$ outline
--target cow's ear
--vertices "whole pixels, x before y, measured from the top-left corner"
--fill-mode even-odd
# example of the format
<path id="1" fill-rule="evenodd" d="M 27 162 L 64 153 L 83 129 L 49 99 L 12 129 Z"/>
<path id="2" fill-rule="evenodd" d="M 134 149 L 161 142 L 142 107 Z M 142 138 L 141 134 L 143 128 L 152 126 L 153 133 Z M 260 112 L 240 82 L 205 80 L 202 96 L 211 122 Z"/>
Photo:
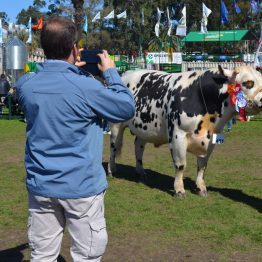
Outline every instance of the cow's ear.
<path id="1" fill-rule="evenodd" d="M 214 74 L 212 77 L 214 81 L 218 84 L 223 84 L 228 81 L 228 76 L 224 73 L 226 73 L 225 70 L 226 69 L 223 69 L 220 65 L 218 66 L 219 72 Z"/>

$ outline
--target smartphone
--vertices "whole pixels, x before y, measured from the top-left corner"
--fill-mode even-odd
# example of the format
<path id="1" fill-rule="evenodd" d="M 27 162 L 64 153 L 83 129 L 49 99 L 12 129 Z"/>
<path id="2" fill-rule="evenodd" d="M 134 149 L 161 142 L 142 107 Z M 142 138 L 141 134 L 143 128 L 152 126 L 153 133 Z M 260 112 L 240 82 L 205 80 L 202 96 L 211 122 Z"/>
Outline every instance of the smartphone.
<path id="1" fill-rule="evenodd" d="M 97 64 L 101 62 L 99 56 L 96 54 L 104 53 L 100 50 L 84 50 L 82 51 L 81 52 L 81 61 L 85 61 L 87 63 L 82 68 L 86 71 L 94 76 L 101 76 L 101 72 L 98 68 Z"/>

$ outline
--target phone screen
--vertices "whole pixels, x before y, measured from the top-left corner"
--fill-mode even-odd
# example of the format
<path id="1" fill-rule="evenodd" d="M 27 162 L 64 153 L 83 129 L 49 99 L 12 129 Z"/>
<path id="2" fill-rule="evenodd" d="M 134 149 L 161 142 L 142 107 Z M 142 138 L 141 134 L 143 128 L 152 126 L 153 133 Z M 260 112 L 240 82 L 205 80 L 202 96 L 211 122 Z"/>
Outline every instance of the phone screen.
<path id="1" fill-rule="evenodd" d="M 82 67 L 83 69 L 89 73 L 90 73 L 95 76 L 99 76 L 101 75 L 101 71 L 98 68 L 97 64 L 100 63 L 100 59 L 98 55 L 96 55 L 103 52 L 100 50 L 83 50 L 81 53 L 81 61 L 85 61 L 86 63 L 86 65 Z"/>

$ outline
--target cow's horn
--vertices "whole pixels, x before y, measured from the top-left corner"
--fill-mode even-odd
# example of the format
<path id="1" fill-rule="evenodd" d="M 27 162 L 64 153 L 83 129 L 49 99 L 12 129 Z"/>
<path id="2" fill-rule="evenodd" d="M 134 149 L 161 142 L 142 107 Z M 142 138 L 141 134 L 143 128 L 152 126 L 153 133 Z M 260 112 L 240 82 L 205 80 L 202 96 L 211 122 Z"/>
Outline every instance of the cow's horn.
<path id="1" fill-rule="evenodd" d="M 238 67 L 237 67 L 234 69 L 234 73 L 237 74 L 241 73 L 240 72 L 240 68 Z"/>
<path id="2" fill-rule="evenodd" d="M 218 65 L 218 67 L 220 74 L 226 77 L 227 78 L 232 76 L 232 71 L 227 69 L 222 68 L 221 65 Z"/>

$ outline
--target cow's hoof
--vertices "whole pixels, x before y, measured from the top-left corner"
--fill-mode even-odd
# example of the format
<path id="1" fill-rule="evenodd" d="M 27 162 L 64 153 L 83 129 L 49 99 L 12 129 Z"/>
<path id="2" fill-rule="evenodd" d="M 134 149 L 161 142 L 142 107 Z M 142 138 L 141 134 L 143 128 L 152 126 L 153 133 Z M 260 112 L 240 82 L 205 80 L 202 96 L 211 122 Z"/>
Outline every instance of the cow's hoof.
<path id="1" fill-rule="evenodd" d="M 175 193 L 175 197 L 180 198 L 181 198 L 181 199 L 186 197 L 185 191 L 184 193 L 180 192 L 176 192 L 178 193 Z"/>
<path id="2" fill-rule="evenodd" d="M 198 193 L 199 196 L 203 197 L 207 197 L 208 195 L 208 194 L 207 190 L 202 190 L 204 191 L 199 190 Z"/>
<path id="3" fill-rule="evenodd" d="M 110 177 L 113 177 L 113 174 L 111 172 L 107 174 L 109 178 Z"/>

